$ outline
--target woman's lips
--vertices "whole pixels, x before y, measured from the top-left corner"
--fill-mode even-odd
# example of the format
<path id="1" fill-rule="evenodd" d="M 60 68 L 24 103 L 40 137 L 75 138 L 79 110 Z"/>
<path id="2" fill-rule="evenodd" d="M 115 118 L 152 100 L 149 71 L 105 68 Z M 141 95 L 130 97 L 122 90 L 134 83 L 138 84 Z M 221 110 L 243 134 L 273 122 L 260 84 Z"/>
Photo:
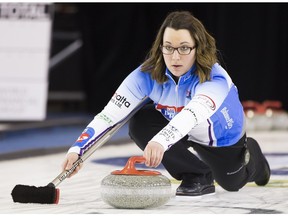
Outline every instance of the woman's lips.
<path id="1" fill-rule="evenodd" d="M 182 66 L 183 65 L 172 65 L 173 68 L 178 68 Z"/>

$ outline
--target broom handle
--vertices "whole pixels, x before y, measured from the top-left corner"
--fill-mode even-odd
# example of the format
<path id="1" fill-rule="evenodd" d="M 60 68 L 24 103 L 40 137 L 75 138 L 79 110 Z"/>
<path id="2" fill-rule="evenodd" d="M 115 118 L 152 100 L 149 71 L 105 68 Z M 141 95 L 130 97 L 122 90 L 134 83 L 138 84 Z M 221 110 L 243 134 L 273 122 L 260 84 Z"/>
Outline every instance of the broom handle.
<path id="1" fill-rule="evenodd" d="M 91 156 L 94 152 L 111 138 L 123 125 L 127 123 L 132 116 L 142 107 L 149 101 L 148 97 L 146 95 L 132 111 L 132 112 L 122 120 L 107 130 L 99 139 L 95 141 L 91 147 L 81 156 L 79 158 L 73 165 L 71 169 L 67 170 L 65 170 L 60 174 L 51 182 L 47 185 L 50 186 L 55 187 L 57 186 L 71 174 L 72 174 L 78 165 L 82 163 Z"/>

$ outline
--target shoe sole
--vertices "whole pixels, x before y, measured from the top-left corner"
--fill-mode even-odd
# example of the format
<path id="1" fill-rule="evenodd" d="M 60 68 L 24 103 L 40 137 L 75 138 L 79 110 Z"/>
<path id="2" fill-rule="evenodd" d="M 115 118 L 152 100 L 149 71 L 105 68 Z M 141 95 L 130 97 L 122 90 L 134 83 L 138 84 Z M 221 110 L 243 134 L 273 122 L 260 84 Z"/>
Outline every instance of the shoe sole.
<path id="1" fill-rule="evenodd" d="M 183 201 L 187 200 L 196 199 L 200 199 L 204 197 L 213 196 L 217 193 L 215 192 L 213 193 L 212 193 L 201 195 L 196 196 L 194 195 L 195 196 L 183 195 L 177 195 L 176 194 L 175 199 L 180 201 L 183 200 Z"/>

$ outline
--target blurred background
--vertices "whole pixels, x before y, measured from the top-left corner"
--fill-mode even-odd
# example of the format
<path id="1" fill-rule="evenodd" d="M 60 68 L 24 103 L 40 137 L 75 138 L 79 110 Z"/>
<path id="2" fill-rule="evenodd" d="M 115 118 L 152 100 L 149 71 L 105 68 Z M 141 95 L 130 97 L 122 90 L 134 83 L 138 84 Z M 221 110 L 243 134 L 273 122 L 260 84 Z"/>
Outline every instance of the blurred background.
<path id="1" fill-rule="evenodd" d="M 284 109 L 288 108 L 287 94 L 288 90 L 287 62 L 288 42 L 288 4 L 284 3 L 82 3 L 64 4 L 56 3 L 53 24 L 51 57 L 65 47 L 77 40 L 81 41 L 81 47 L 70 56 L 49 71 L 49 86 L 50 102 L 53 103 L 53 95 L 58 92 L 75 92 L 74 98 L 85 111 L 95 113 L 99 112 L 107 102 L 125 76 L 142 63 L 151 45 L 162 22 L 168 13 L 175 10 L 187 10 L 192 12 L 196 17 L 200 19 L 216 40 L 221 62 L 228 72 L 239 89 L 241 100 L 253 100 L 261 102 L 268 100 L 278 100 L 282 102 Z M 68 103 L 63 96 L 62 103 Z"/>
<path id="2" fill-rule="evenodd" d="M 286 112 L 288 108 L 287 94 L 288 90 L 287 62 L 288 42 L 288 3 L 282 3 L 95 3 L 74 3 L 63 3 L 45 4 L 45 15 L 50 24 L 48 57 L 44 87 L 48 91 L 40 97 L 45 99 L 43 109 L 45 115 L 38 119 L 0 119 L 0 130 L 2 124 L 2 142 L 9 132 L 15 128 L 28 127 L 33 128 L 48 125 L 68 125 L 79 124 L 82 128 L 90 121 L 92 116 L 101 111 L 123 79 L 143 61 L 153 42 L 157 32 L 164 19 L 169 12 L 177 10 L 187 10 L 193 13 L 204 25 L 210 34 L 216 39 L 220 62 L 230 75 L 239 90 L 240 98 L 248 109 L 263 113 L 270 107 Z M 16 13 L 18 7 L 10 3 L 11 14 Z M 3 15 L 3 3 L 0 11 L 2 21 L 8 18 Z M 2 76 L 8 73 L 9 71 L 2 71 Z M 80 134 L 74 133 L 72 140 Z M 272 102 L 265 105 L 262 104 L 268 101 Z M 1 55 L 6 51 L 2 48 Z M 37 64 L 37 61 L 33 60 L 33 64 Z M 287 124 L 286 118 L 283 124 Z"/>
<path id="3" fill-rule="evenodd" d="M 63 106 L 63 110 L 72 109 L 93 113 L 99 112 L 108 101 L 115 90 L 124 78 L 143 61 L 152 44 L 160 25 L 168 13 L 175 10 L 187 10 L 192 12 L 196 17 L 200 19 L 216 40 L 220 56 L 221 63 L 226 69 L 239 89 L 241 100 L 253 100 L 261 102 L 265 100 L 278 100 L 282 102 L 284 107 L 288 109 L 288 101 L 286 95 L 288 91 L 287 61 L 288 43 L 288 3 L 283 3 L 54 3 L 49 9 L 51 13 L 51 22 L 50 67 L 48 67 L 48 111 L 57 103 Z"/>

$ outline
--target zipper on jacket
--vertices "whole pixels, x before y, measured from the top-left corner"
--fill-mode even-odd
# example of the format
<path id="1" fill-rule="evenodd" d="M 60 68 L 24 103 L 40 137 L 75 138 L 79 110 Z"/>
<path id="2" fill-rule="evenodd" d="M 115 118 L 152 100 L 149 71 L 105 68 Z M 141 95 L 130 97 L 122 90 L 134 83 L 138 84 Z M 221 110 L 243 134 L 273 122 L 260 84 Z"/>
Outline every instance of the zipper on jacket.
<path id="1" fill-rule="evenodd" d="M 178 107 L 178 82 L 175 87 L 176 101 L 176 111 L 175 109 L 177 115 Z"/>

